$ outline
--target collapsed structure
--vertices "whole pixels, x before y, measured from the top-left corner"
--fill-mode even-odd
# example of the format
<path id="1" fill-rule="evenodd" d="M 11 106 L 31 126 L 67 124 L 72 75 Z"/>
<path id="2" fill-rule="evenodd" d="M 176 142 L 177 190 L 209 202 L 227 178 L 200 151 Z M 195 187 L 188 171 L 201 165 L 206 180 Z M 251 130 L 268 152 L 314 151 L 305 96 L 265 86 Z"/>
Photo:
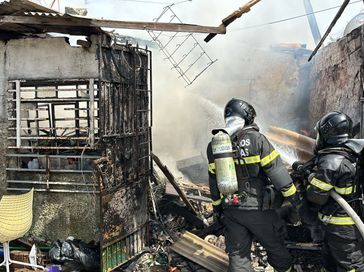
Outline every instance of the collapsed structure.
<path id="1" fill-rule="evenodd" d="M 152 147 L 151 131 L 152 121 L 152 76 L 151 53 L 148 49 L 119 43 L 98 27 L 79 25 L 68 26 L 10 23 L 1 23 L 0 28 L 0 157 L 1 192 L 26 191 L 35 187 L 34 224 L 28 236 L 52 241 L 72 235 L 85 240 L 95 239 L 100 241 L 102 271 L 116 268 L 144 250 L 148 241 L 147 230 L 149 219 L 149 206 L 148 198 L 152 167 L 151 151 Z M 308 54 L 306 49 L 278 48 L 279 52 L 287 55 L 297 66 L 287 83 L 290 87 L 286 93 L 292 94 L 299 88 L 301 100 L 306 100 L 310 93 L 308 112 L 299 113 L 299 118 L 310 116 L 301 129 L 310 128 L 325 111 L 341 109 L 362 125 L 363 117 L 363 27 L 354 30 L 341 40 L 322 49 L 311 64 L 302 64 L 302 59 Z M 1 3 L 0 15 L 24 14 L 30 18 L 66 20 L 71 18 L 27 1 L 11 1 Z M 79 47 L 71 47 L 66 37 L 50 37 L 47 32 L 57 32 L 86 36 L 86 40 L 78 40 Z M 253 83 L 264 89 L 266 82 L 253 82 L 249 79 L 249 89 Z M 207 202 L 208 198 L 202 195 L 188 197 Z M 267 101 L 273 98 L 285 101 L 274 93 L 267 97 Z M 291 110 L 303 109 L 302 105 L 295 103 Z M 220 257 L 226 264 L 226 255 Z"/>
<path id="2" fill-rule="evenodd" d="M 35 187 L 34 223 L 29 236 L 50 241 L 71 235 L 88 241 L 95 239 L 101 243 L 102 271 L 113 268 L 139 253 L 146 244 L 146 225 L 148 218 L 147 191 L 152 168 L 150 156 L 151 144 L 151 53 L 148 49 L 119 44 L 98 27 L 78 27 L 11 24 L 0 24 L 0 73 L 1 151 L 2 157 L 0 169 L 2 192 L 26 191 Z M 21 14 L 28 11 L 37 12 L 35 16 L 42 18 L 63 17 L 53 11 L 27 1 L 13 1 L 1 3 L 0 14 Z M 48 36 L 45 32 L 57 32 L 87 36 L 86 40 L 78 41 L 83 46 L 73 47 L 68 42 L 68 38 Z"/>

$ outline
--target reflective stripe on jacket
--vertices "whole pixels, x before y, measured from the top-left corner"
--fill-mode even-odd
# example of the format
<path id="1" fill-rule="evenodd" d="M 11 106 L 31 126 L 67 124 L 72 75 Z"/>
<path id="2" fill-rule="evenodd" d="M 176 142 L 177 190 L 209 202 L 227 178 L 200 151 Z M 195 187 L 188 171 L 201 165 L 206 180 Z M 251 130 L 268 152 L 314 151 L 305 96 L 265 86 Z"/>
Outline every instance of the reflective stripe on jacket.
<path id="1" fill-rule="evenodd" d="M 264 135 L 260 133 L 257 126 L 253 125 L 238 132 L 231 137 L 234 146 L 237 151 L 237 157 L 234 159 L 236 167 L 236 172 L 239 184 L 239 193 L 248 192 L 247 200 L 241 205 L 245 207 L 258 209 L 262 207 L 264 192 L 266 185 L 273 184 L 277 190 L 280 190 L 285 197 L 290 197 L 296 194 L 296 189 L 287 171 L 284 166 L 278 153 Z M 212 200 L 216 203 L 220 203 L 220 193 L 217 185 L 214 160 L 212 152 L 211 143 L 209 143 L 207 150 L 207 154 L 209 165 L 209 182 Z"/>
<path id="2" fill-rule="evenodd" d="M 316 158 L 314 172 L 309 179 L 310 186 L 307 188 L 306 193 L 307 199 L 312 202 L 321 206 L 319 218 L 325 223 L 339 225 L 352 225 L 353 221 L 339 205 L 329 195 L 330 191 L 334 190 L 353 206 L 354 202 L 352 200 L 356 199 L 358 193 L 355 187 L 355 177 L 356 173 L 355 162 L 355 156 L 345 149 L 339 153 L 336 148 L 328 148 L 318 153 Z"/>

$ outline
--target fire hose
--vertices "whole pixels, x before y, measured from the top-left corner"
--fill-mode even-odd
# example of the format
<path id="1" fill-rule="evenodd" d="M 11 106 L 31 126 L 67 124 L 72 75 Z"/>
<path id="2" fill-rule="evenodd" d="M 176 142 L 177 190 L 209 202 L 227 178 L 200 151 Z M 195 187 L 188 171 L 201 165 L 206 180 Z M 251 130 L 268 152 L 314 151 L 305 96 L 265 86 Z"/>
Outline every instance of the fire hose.
<path id="1" fill-rule="evenodd" d="M 348 203 L 348 202 L 337 193 L 335 191 L 331 190 L 329 194 L 345 211 L 351 217 L 358 229 L 362 237 L 364 238 L 364 224 L 360 217 L 358 215 Z"/>
<path id="2" fill-rule="evenodd" d="M 315 145 L 314 139 L 301 135 L 292 131 L 287 130 L 280 128 L 271 128 L 268 134 L 275 141 L 281 144 L 287 144 L 293 146 L 296 151 L 301 153 L 301 157 L 304 155 L 312 158 L 314 154 L 306 151 L 309 150 L 313 150 Z M 352 219 L 357 227 L 362 237 L 364 238 L 364 223 L 358 215 L 349 204 L 349 203 L 333 190 L 331 190 L 329 194 L 345 211 Z M 307 179 L 310 173 L 307 169 L 313 164 L 313 159 L 309 159 L 306 163 L 296 162 L 292 165 L 292 169 L 297 173 L 301 180 L 303 179 Z M 351 139 L 347 141 L 347 146 L 358 154 L 364 151 L 364 139 Z"/>

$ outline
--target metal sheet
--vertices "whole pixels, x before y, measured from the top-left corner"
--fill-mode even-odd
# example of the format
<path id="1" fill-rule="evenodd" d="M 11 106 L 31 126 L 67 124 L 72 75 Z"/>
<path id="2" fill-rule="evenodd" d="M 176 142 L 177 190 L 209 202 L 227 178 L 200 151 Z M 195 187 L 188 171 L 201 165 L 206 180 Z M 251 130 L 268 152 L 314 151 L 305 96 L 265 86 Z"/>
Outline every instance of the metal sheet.
<path id="1" fill-rule="evenodd" d="M 81 26 L 77 27 L 61 26 L 30 25 L 22 24 L 5 23 L 0 25 L 0 40 L 5 40 L 13 38 L 25 36 L 31 34 L 39 34 L 49 32 L 55 32 L 71 34 L 76 35 L 88 35 L 96 33 L 102 33 L 101 28 L 92 26 Z M 54 10 L 48 8 L 37 4 L 33 2 L 25 0 L 11 0 L 0 3 L 0 16 L 15 15 L 22 15 L 28 12 L 37 13 L 42 16 L 47 17 L 52 17 L 56 16 L 61 17 L 70 18 L 73 16 L 67 15 L 63 15 Z"/>
<path id="2" fill-rule="evenodd" d="M 171 246 L 171 249 L 183 256 L 208 269 L 213 272 L 224 272 L 228 270 L 228 256 L 222 249 L 218 248 L 207 242 L 195 235 L 187 231 L 188 232 L 183 233 L 179 239 Z"/>

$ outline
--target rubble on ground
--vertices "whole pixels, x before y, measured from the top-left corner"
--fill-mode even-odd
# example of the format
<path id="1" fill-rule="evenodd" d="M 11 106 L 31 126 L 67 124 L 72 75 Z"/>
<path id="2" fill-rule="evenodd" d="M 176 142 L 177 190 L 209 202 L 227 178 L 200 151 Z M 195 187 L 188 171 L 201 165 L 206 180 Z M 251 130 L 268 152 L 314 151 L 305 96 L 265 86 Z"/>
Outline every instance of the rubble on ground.
<path id="1" fill-rule="evenodd" d="M 125 271 L 129 272 L 148 271 L 186 272 L 193 271 L 202 272 L 209 271 L 218 272 L 227 269 L 228 258 L 225 252 L 225 239 L 222 226 L 214 221 L 212 205 L 209 196 L 209 188 L 207 184 L 195 184 L 190 181 L 180 178 L 174 178 L 172 187 L 170 180 L 160 177 L 155 171 L 154 178 L 150 184 L 150 199 L 152 203 L 150 212 L 151 218 L 149 228 L 150 242 L 143 252 L 114 271 Z M 294 257 L 296 271 L 320 271 L 322 264 L 322 259 L 320 251 L 320 244 L 310 242 L 310 231 L 302 226 L 295 226 L 287 224 L 288 242 L 287 246 Z M 262 245 L 253 241 L 251 258 L 254 272 L 273 271 L 267 260 L 267 253 Z M 190 208 L 186 205 L 185 200 L 189 202 Z M 180 196 L 182 190 L 184 201 Z M 174 186 L 178 186 L 178 190 L 175 190 Z M 208 267 L 212 263 L 214 268 Z"/>
<path id="2" fill-rule="evenodd" d="M 225 251 L 225 239 L 223 235 L 223 230 L 218 228 L 213 217 L 213 212 L 210 198 L 209 197 L 209 186 L 206 184 L 195 184 L 188 180 L 181 178 L 176 178 L 172 175 L 173 181 L 161 178 L 155 173 L 155 179 L 152 185 L 153 193 L 157 210 L 158 220 L 153 221 L 151 230 L 152 234 L 152 245 L 147 253 L 143 254 L 139 259 L 131 263 L 127 271 L 139 271 L 132 269 L 137 269 L 144 265 L 150 267 L 150 271 L 210 271 L 203 267 L 203 262 L 199 264 L 193 261 L 193 257 L 186 258 L 172 251 L 173 245 L 185 235 L 195 235 L 219 249 Z M 300 234 L 304 232 L 305 239 L 309 239 L 309 231 L 302 226 L 298 229 L 290 224 L 287 239 L 289 242 L 288 247 L 295 259 L 295 267 L 297 271 L 320 271 L 322 264 L 322 258 L 320 254 L 320 245 L 312 243 L 303 239 Z M 267 254 L 263 246 L 258 243 L 254 242 L 252 246 L 252 262 L 254 271 L 273 271 L 267 261 Z M 197 254 L 206 254 L 207 246 L 203 246 Z M 186 198 L 194 210 L 189 210 L 185 204 Z M 180 197 L 179 189 L 182 190 L 184 199 Z M 209 224 L 200 224 L 202 221 Z M 180 188 L 175 190 L 176 185 Z"/>

